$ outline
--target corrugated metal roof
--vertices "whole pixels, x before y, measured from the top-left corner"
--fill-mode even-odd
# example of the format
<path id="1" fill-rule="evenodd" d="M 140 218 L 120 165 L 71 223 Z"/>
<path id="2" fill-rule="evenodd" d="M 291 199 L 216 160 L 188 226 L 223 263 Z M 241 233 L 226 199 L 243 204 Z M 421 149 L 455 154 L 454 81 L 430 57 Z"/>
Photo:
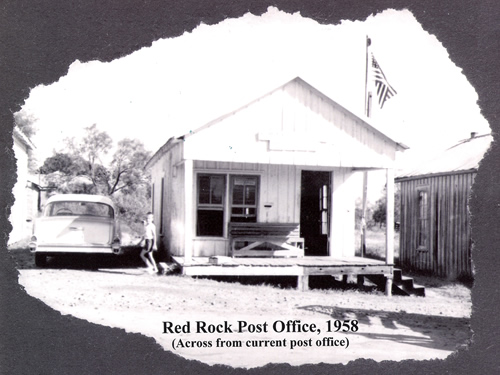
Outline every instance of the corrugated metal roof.
<path id="1" fill-rule="evenodd" d="M 477 170 L 480 162 L 488 149 L 493 139 L 490 133 L 486 135 L 475 136 L 460 142 L 456 145 L 450 148 L 431 160 L 410 171 L 404 171 L 397 176 L 398 179 L 417 177 L 446 173 L 455 173 Z"/>

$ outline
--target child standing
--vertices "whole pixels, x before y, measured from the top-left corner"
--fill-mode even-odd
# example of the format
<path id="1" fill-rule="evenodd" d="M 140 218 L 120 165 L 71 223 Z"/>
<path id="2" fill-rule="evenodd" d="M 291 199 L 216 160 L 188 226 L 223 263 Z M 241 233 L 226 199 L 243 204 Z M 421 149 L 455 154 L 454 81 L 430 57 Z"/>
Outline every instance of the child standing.
<path id="1" fill-rule="evenodd" d="M 140 254 L 141 257 L 144 262 L 149 270 L 156 273 L 158 272 L 157 266 L 153 256 L 153 251 L 157 251 L 156 236 L 156 228 L 153 222 L 153 214 L 149 211 L 146 216 L 146 220 L 144 226 L 144 230 L 145 230 L 143 238 L 144 242 L 144 245 Z"/>

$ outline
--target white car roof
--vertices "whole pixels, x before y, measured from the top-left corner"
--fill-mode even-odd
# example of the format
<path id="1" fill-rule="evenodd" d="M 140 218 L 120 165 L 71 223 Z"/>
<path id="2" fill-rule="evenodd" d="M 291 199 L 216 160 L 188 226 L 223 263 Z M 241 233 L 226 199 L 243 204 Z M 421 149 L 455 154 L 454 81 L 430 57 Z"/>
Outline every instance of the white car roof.
<path id="1" fill-rule="evenodd" d="M 64 201 L 90 202 L 103 203 L 107 204 L 114 208 L 114 202 L 109 198 L 104 196 L 87 194 L 58 194 L 49 198 L 46 203 L 48 204 L 53 202 Z"/>

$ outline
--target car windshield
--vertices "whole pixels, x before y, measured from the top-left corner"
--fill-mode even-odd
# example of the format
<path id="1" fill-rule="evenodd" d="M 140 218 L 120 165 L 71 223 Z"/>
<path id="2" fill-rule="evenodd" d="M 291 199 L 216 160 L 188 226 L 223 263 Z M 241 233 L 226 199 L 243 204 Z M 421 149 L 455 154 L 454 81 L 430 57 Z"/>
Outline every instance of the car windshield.
<path id="1" fill-rule="evenodd" d="M 70 201 L 59 201 L 55 202 L 49 203 L 45 209 L 44 216 L 91 216 L 113 218 L 114 216 L 113 208 L 107 204 L 94 202 Z"/>

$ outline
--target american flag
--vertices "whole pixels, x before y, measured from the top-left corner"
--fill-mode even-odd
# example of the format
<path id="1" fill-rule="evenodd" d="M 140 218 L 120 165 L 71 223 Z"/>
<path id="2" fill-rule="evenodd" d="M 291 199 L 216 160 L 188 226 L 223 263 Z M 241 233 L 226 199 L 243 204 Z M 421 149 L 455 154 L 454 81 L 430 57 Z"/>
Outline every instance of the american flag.
<path id="1" fill-rule="evenodd" d="M 393 96 L 397 94 L 396 90 L 389 84 L 382 70 L 377 62 L 375 58 L 372 53 L 372 67 L 373 71 L 376 90 L 378 101 L 380 108 L 383 108 L 385 101 L 389 99 Z"/>

